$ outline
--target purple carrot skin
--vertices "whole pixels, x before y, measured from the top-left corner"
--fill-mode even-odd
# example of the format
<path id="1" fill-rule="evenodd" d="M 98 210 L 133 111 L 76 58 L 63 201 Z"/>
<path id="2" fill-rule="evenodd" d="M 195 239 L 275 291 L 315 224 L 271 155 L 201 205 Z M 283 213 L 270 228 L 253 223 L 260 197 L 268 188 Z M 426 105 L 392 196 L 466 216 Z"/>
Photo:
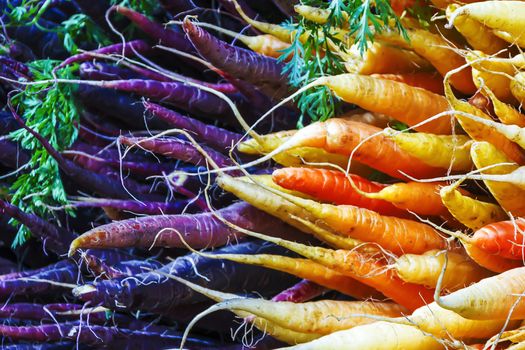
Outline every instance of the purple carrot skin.
<path id="1" fill-rule="evenodd" d="M 73 180 L 81 181 L 79 184 L 97 193 L 114 198 L 126 199 L 131 197 L 128 191 L 137 192 L 135 195 L 139 200 L 154 201 L 162 201 L 162 196 L 145 192 L 141 192 L 143 186 L 128 179 L 125 180 L 126 188 L 122 188 L 121 178 L 119 173 L 112 177 L 101 175 L 83 168 L 66 159 L 57 151 L 51 146 L 47 140 L 30 128 L 28 128 L 23 120 L 19 117 L 11 106 L 9 107 L 13 115 L 22 126 L 38 140 L 46 150 L 57 162 L 61 170 L 69 177 Z"/>
<path id="2" fill-rule="evenodd" d="M 212 94 L 194 87 L 178 82 L 162 82 L 151 80 L 132 79 L 128 80 L 99 81 L 100 87 L 122 91 L 135 93 L 165 103 L 173 105 L 186 111 L 208 117 L 213 116 L 220 116 L 228 119 L 231 123 L 233 117 L 230 106 L 222 99 Z M 239 97 L 229 96 L 236 102 L 240 102 Z"/>
<path id="3" fill-rule="evenodd" d="M 116 124 L 112 120 L 108 120 L 108 118 L 104 117 L 97 113 L 92 113 L 86 109 L 79 111 L 80 117 L 80 124 L 84 125 L 90 128 L 99 133 L 104 135 L 116 137 L 122 135 L 122 127 Z"/>
<path id="4" fill-rule="evenodd" d="M 0 276 L 13 273 L 17 271 L 18 267 L 16 263 L 12 261 L 5 258 L 0 257 Z"/>
<path id="5" fill-rule="evenodd" d="M 58 269 L 52 269 L 43 271 L 29 276 L 11 280 L 4 280 L 0 281 L 0 297 L 5 298 L 22 295 L 32 297 L 51 294 L 57 291 L 62 291 L 64 287 L 53 284 L 45 281 L 51 281 L 68 284 L 76 284 L 78 279 L 79 270 L 76 264 L 70 262 L 70 264 Z M 33 279 L 38 279 L 38 281 L 34 280 L 27 280 L 28 278 Z"/>
<path id="6" fill-rule="evenodd" d="M 6 56 L 0 56 L 0 64 L 10 67 L 12 69 L 16 72 L 18 72 L 21 76 L 29 79 L 32 75 L 30 70 L 28 66 L 16 60 Z"/>
<path id="7" fill-rule="evenodd" d="M 59 69 L 68 65 L 75 63 L 87 61 L 91 60 L 97 56 L 102 55 L 119 55 L 130 56 L 135 55 L 136 52 L 140 54 L 146 54 L 152 50 L 151 45 L 146 42 L 142 40 L 135 40 L 124 43 L 114 44 L 91 51 L 80 53 L 72 56 L 63 61 L 56 69 Z"/>
<path id="8" fill-rule="evenodd" d="M 284 14 L 290 17 L 290 16 L 294 16 L 296 14 L 294 8 L 295 5 L 299 4 L 299 1 L 291 0 L 273 0 L 273 2 L 279 9 Z M 254 18 L 254 17 L 248 15 L 249 17 Z"/>
<path id="9" fill-rule="evenodd" d="M 134 146 L 140 149 L 144 149 L 160 155 L 179 160 L 198 166 L 200 165 L 204 166 L 207 164 L 206 159 L 192 143 L 173 137 L 155 138 L 157 139 L 142 137 L 131 138 L 122 136 L 118 140 L 123 144 L 129 146 Z M 234 165 L 234 163 L 227 157 L 221 153 L 207 147 L 203 147 L 210 158 L 220 167 L 225 167 Z M 240 175 L 239 171 L 234 171 L 233 173 Z"/>
<path id="10" fill-rule="evenodd" d="M 139 310 L 151 312 L 156 312 L 168 315 L 180 305 L 195 303 L 207 300 L 204 296 L 173 280 L 153 271 L 146 271 L 131 278 L 100 281 L 93 285 L 87 285 L 75 288 L 72 293 L 84 301 L 90 301 L 92 305 L 99 305 L 118 310 Z M 278 273 L 269 269 L 231 262 L 227 260 L 212 259 L 193 253 L 178 258 L 163 267 L 159 271 L 186 279 L 213 289 L 234 292 L 257 291 L 267 295 L 272 295 L 282 290 L 283 286 L 291 285 L 298 280 L 283 273 Z M 253 254 L 263 253 L 274 254 L 286 254 L 287 250 L 265 243 L 253 241 L 226 246 L 215 250 L 213 254 L 228 253 Z"/>
<path id="11" fill-rule="evenodd" d="M 59 255 L 65 254 L 68 249 L 68 245 L 74 240 L 75 236 L 67 230 L 61 229 L 47 221 L 33 214 L 26 213 L 10 203 L 0 200 L 0 213 L 8 216 L 16 220 L 27 227 L 33 235 L 43 241 L 44 245 L 44 249 L 51 251 Z"/>
<path id="12" fill-rule="evenodd" d="M 77 201 L 71 204 L 75 207 L 94 207 L 101 208 L 101 207 L 121 210 L 135 214 L 156 215 L 172 214 L 193 213 L 199 210 L 208 210 L 205 200 L 200 198 L 180 200 L 182 199 L 174 199 L 168 202 L 141 202 L 133 200 L 125 200 L 103 199 L 93 198 L 95 199 L 84 201 Z"/>
<path id="13" fill-rule="evenodd" d="M 67 266 L 69 266 L 70 262 L 71 261 L 66 260 L 62 260 L 52 265 L 44 267 L 34 270 L 28 270 L 10 273 L 8 274 L 0 275 L 0 281 L 12 280 L 16 280 L 16 279 L 38 274 L 47 271 L 54 269 L 61 269 Z"/>
<path id="14" fill-rule="evenodd" d="M 286 75 L 281 74 L 283 67 L 282 63 L 273 58 L 261 55 L 252 51 L 236 47 L 228 44 L 216 38 L 201 28 L 192 24 L 189 20 L 185 20 L 183 26 L 186 33 L 200 55 L 211 63 L 212 65 L 234 77 L 250 82 L 259 88 L 270 97 L 279 99 L 285 97 L 288 93 L 288 87 Z"/>
<path id="15" fill-rule="evenodd" d="M 53 317 L 60 320 L 78 320 L 80 316 L 76 314 L 64 315 L 60 313 L 64 313 L 81 310 L 85 307 L 84 305 L 63 303 L 49 304 L 19 303 L 9 303 L 1 306 L 0 309 L 0 317 L 17 319 L 22 320 L 28 320 L 43 321 L 41 320 L 53 321 Z M 104 324 L 108 321 L 104 312 L 94 312 L 89 315 L 89 323 L 100 324 Z M 87 316 L 84 314 L 83 319 L 85 320 Z"/>
<path id="16" fill-rule="evenodd" d="M 20 126 L 12 116 L 11 113 L 7 112 L 0 112 L 0 135 L 6 135 L 15 130 L 19 129 L 21 127 Z"/>
<path id="17" fill-rule="evenodd" d="M 147 269 L 156 270 L 162 266 L 160 263 L 153 261 L 133 260 L 121 262 L 111 266 L 95 256 L 88 256 L 86 259 L 91 273 L 97 278 L 112 279 L 128 277 L 143 273 Z"/>
<path id="18" fill-rule="evenodd" d="M 275 301 L 287 301 L 292 302 L 299 303 L 311 300 L 316 297 L 320 296 L 328 290 L 324 287 L 320 286 L 317 284 L 308 280 L 302 280 L 293 286 L 283 291 L 275 296 L 270 300 Z"/>
<path id="19" fill-rule="evenodd" d="M 97 62 L 85 62 L 80 65 L 79 70 L 79 74 L 82 79 L 89 80 L 115 80 L 138 79 L 151 79 L 132 70 L 105 63 Z"/>
<path id="20" fill-rule="evenodd" d="M 33 344 L 27 343 L 3 344 L 2 350 L 70 350 L 75 348 L 75 342 L 71 341 L 62 341 L 64 342 L 42 343 L 31 343 Z"/>
<path id="21" fill-rule="evenodd" d="M 115 222 L 97 227 L 85 233 L 73 241 L 70 247 L 70 255 L 80 248 L 116 248 L 139 247 L 148 248 L 152 246 L 161 247 L 185 247 L 180 239 L 179 233 L 182 234 L 187 243 L 195 249 L 218 247 L 243 236 L 231 229 L 221 222 L 211 213 L 201 213 L 192 215 L 162 215 L 136 218 Z M 297 231 L 275 218 L 258 210 L 244 202 L 239 202 L 217 211 L 225 219 L 241 227 L 259 232 L 277 233 L 286 235 L 291 234 L 297 237 Z"/>
<path id="22" fill-rule="evenodd" d="M 0 164 L 12 169 L 17 169 L 21 166 L 27 163 L 30 159 L 30 155 L 24 150 L 15 143 L 10 141 L 5 140 L 0 138 L 0 148 L 3 152 L 0 152 Z"/>
<path id="23" fill-rule="evenodd" d="M 162 45 L 164 45 L 188 53 L 194 52 L 193 47 L 183 34 L 174 31 L 156 22 L 152 21 L 145 16 L 128 8 L 120 6 L 114 6 L 113 9 L 118 13 L 124 16 L 133 22 L 141 30 L 153 39 Z"/>
<path id="24" fill-rule="evenodd" d="M 120 159 L 120 155 L 116 147 L 108 148 L 104 148 L 100 147 L 80 141 L 76 141 L 69 149 L 97 156 L 105 159 L 119 161 Z M 138 153 L 128 153 L 124 159 L 135 162 L 146 162 L 150 159 L 146 155 Z"/>
<path id="25" fill-rule="evenodd" d="M 108 346 L 115 349 L 119 349 L 128 348 L 128 342 L 133 342 L 132 349 L 148 349 L 173 348 L 179 346 L 182 335 L 165 327 L 161 332 L 131 330 L 118 327 L 107 327 L 89 324 L 86 322 L 71 322 L 69 323 L 49 324 L 34 326 L 18 326 L 0 325 L 0 335 L 13 341 L 51 342 L 56 341 L 71 340 L 83 345 L 100 346 Z M 212 346 L 216 345 L 212 341 L 195 338 L 191 338 L 187 346 Z"/>
<path id="26" fill-rule="evenodd" d="M 149 129 L 161 129 L 167 127 L 164 123 L 149 119 L 145 114 L 142 102 L 139 98 L 134 98 L 124 93 L 113 90 L 103 89 L 80 85 L 76 95 L 81 102 L 91 111 L 95 111 L 100 114 L 108 116 L 113 119 L 121 121 L 137 130 L 144 130 L 146 124 Z"/>
<path id="27" fill-rule="evenodd" d="M 183 115 L 175 111 L 168 109 L 157 104 L 146 101 L 144 104 L 145 110 L 150 113 L 155 118 L 157 118 L 163 121 L 171 127 L 183 129 L 195 134 L 197 140 L 205 142 L 210 146 L 220 149 L 228 149 L 242 138 L 242 135 L 234 132 L 201 122 L 195 119 Z"/>

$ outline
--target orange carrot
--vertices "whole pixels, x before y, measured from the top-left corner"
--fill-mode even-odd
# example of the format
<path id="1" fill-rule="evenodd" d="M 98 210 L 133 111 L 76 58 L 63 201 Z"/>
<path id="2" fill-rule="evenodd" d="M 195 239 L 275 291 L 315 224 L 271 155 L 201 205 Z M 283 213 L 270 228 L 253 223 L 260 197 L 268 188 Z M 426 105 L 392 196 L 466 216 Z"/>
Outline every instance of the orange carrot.
<path id="1" fill-rule="evenodd" d="M 345 174 L 339 171 L 323 169 L 309 168 L 286 168 L 275 170 L 272 175 L 272 178 L 275 183 L 287 189 L 302 192 L 323 202 L 329 202 L 335 204 L 347 204 L 372 210 L 384 215 L 407 217 L 407 213 L 395 207 L 386 201 L 380 200 L 368 199 L 359 194 L 354 190 Z M 357 175 L 349 174 L 357 188 L 365 192 L 377 192 L 386 186 L 384 185 L 370 181 Z"/>
<path id="2" fill-rule="evenodd" d="M 525 238 L 524 234 L 525 226 L 525 219 L 520 218 L 513 221 L 505 221 L 489 224 L 476 231 L 472 237 L 472 243 L 491 254 L 494 254 L 509 259 L 513 259 L 522 261 L 525 257 Z"/>
<path id="3" fill-rule="evenodd" d="M 372 77 L 383 79 L 391 80 L 403 83 L 415 87 L 422 88 L 437 94 L 443 95 L 444 91 L 443 86 L 443 77 L 439 74 L 435 72 L 418 72 L 414 73 L 390 74 L 372 74 Z"/>

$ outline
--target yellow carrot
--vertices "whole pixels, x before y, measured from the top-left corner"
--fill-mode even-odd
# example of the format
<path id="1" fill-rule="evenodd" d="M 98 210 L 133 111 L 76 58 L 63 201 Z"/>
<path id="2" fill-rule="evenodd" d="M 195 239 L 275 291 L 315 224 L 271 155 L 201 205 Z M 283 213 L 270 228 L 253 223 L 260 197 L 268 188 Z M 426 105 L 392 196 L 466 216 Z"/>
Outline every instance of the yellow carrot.
<path id="1" fill-rule="evenodd" d="M 459 181 L 454 184 L 444 187 L 440 190 L 440 194 L 442 202 L 452 215 L 455 218 L 461 223 L 469 228 L 476 230 L 490 223 L 506 220 L 508 217 L 504 210 L 498 205 L 492 203 L 484 202 L 469 197 L 462 194 L 458 189 L 460 182 Z"/>
<path id="2" fill-rule="evenodd" d="M 486 141 L 491 143 L 504 153 L 511 159 L 519 164 L 525 163 L 525 155 L 519 146 L 509 140 L 505 136 L 498 132 L 494 132 L 493 127 L 488 126 L 463 114 L 457 113 L 455 116 L 463 128 L 471 138 L 477 141 Z M 472 115 L 481 119 L 485 119 L 490 122 L 492 119 L 481 110 L 464 101 L 461 101 L 455 97 L 449 84 L 447 79 L 445 79 L 445 94 L 453 109 L 467 114 Z"/>
<path id="3" fill-rule="evenodd" d="M 490 54 L 494 54 L 507 48 L 508 44 L 506 41 L 496 36 L 491 29 L 487 27 L 480 22 L 465 15 L 460 15 L 454 19 L 454 26 L 463 36 L 472 47 L 473 49 Z M 459 8 L 459 4 L 450 4 L 446 9 L 446 13 L 447 19 L 450 19 L 451 14 Z"/>
<path id="4" fill-rule="evenodd" d="M 420 56 L 429 61 L 441 75 L 445 76 L 450 71 L 462 66 L 466 63 L 464 58 L 450 49 L 450 44 L 438 34 L 434 34 L 424 29 L 410 29 L 406 29 L 409 39 L 408 43 L 398 32 L 392 31 L 385 31 L 381 33 L 376 33 L 376 39 L 385 42 L 405 48 L 411 48 Z M 473 82 L 470 68 L 465 68 L 450 77 L 451 82 L 454 87 L 461 92 L 467 94 L 472 94 L 477 90 Z"/>
<path id="5" fill-rule="evenodd" d="M 473 80 L 477 88 L 479 89 L 483 86 L 487 87 L 500 99 L 508 103 L 513 103 L 516 101 L 510 90 L 510 78 L 516 71 L 515 67 L 507 63 L 496 61 L 488 60 L 488 55 L 479 51 L 470 51 L 466 56 L 467 62 L 471 63 Z"/>
<path id="6" fill-rule="evenodd" d="M 468 171 L 474 166 L 470 157 L 470 147 L 473 141 L 470 137 L 463 135 L 439 135 L 423 133 L 403 133 L 390 129 L 385 129 L 385 134 L 392 138 L 399 147 L 404 151 L 431 166 L 438 167 L 455 171 Z"/>
<path id="7" fill-rule="evenodd" d="M 496 115 L 502 123 L 509 125 L 516 125 L 520 127 L 525 127 L 525 115 L 521 113 L 511 105 L 501 102 L 494 94 L 494 93 L 484 85 L 483 90 L 483 94 L 490 98 Z"/>
<path id="8" fill-rule="evenodd" d="M 397 324 L 386 322 L 376 322 L 369 324 L 356 327 L 349 330 L 339 331 L 307 343 L 279 349 L 282 350 L 419 350 L 423 349 L 428 350 L 443 350 L 443 345 L 430 336 L 425 334 L 415 327 L 401 324 Z"/>
<path id="9" fill-rule="evenodd" d="M 503 38 L 508 40 L 512 43 L 518 40 L 523 40 L 524 36 L 523 28 L 525 28 L 525 3 L 518 1 L 483 1 L 462 6 L 455 10 L 449 17 L 449 23 L 453 24 L 458 16 L 465 16 L 474 19 L 488 27 L 495 30 L 508 33 L 509 37 Z"/>
<path id="10" fill-rule="evenodd" d="M 443 269 L 445 258 L 445 251 L 434 250 L 424 253 L 423 255 L 407 254 L 403 255 L 396 260 L 393 266 L 400 278 L 407 282 L 425 285 L 432 288 L 436 287 L 440 275 Z M 484 278 L 491 276 L 491 272 L 481 267 L 462 253 L 452 252 L 446 252 L 448 259 L 447 267 L 443 281 L 443 288 L 452 291 L 465 287 Z"/>
<path id="11" fill-rule="evenodd" d="M 483 181 L 502 208 L 517 216 L 525 215 L 525 203 L 522 199 L 525 193 L 523 189 L 509 183 L 492 181 Z M 512 163 L 497 147 L 487 142 L 477 142 L 471 146 L 471 154 L 473 161 L 478 169 L 501 163 Z M 507 174 L 517 169 L 518 165 L 502 165 L 484 170 L 482 174 L 494 175 Z"/>
<path id="12" fill-rule="evenodd" d="M 510 85 L 511 92 L 521 105 L 525 105 L 525 73 L 521 72 L 515 75 L 513 80 L 511 80 Z"/>
<path id="13" fill-rule="evenodd" d="M 525 318 L 525 300 L 521 296 L 525 290 L 525 266 L 507 271 L 495 276 L 484 279 L 468 287 L 459 290 L 445 296 L 440 297 L 437 301 L 440 306 L 444 308 L 452 311 L 463 317 L 474 320 L 506 320 L 507 318 L 512 320 Z"/>

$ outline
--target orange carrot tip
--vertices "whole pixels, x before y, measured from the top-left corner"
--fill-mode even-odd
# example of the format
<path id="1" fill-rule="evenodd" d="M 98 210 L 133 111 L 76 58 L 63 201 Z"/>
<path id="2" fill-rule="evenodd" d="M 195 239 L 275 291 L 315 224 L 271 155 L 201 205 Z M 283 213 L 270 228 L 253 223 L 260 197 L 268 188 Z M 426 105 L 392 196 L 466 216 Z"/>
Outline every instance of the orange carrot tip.
<path id="1" fill-rule="evenodd" d="M 404 133 L 388 128 L 384 130 L 385 135 L 389 136 L 404 151 L 431 166 L 438 167 L 455 171 L 468 171 L 474 166 L 470 157 L 470 147 L 473 142 L 471 138 L 465 135 L 439 135 L 423 133 Z"/>

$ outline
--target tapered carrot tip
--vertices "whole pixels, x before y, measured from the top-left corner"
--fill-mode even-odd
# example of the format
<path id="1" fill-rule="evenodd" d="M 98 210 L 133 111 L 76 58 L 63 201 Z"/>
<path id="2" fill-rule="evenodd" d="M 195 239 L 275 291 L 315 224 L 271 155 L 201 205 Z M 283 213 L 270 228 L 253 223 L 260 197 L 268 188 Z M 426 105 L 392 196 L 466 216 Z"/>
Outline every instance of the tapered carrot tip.
<path id="1" fill-rule="evenodd" d="M 80 247 L 80 242 L 78 242 L 78 241 L 80 237 L 76 239 L 71 243 L 68 253 L 68 257 L 72 257 Z"/>
<path id="2" fill-rule="evenodd" d="M 69 249 L 68 256 L 70 257 L 75 254 L 76 251 L 80 248 L 95 248 L 100 246 L 103 241 L 107 240 L 108 232 L 101 230 L 94 229 L 87 232 L 76 238 L 71 244 Z"/>
<path id="3" fill-rule="evenodd" d="M 77 287 L 72 290 L 72 293 L 75 297 L 80 298 L 85 298 L 89 296 L 91 294 L 95 292 L 96 292 L 97 289 L 92 285 L 83 285 L 78 287 Z"/>

